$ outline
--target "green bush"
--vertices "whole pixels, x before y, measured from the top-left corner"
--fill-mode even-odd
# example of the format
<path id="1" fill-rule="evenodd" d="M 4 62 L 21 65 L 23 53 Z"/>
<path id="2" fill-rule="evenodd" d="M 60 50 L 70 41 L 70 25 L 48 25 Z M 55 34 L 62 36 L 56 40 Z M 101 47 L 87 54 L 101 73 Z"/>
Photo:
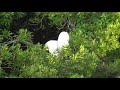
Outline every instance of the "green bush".
<path id="1" fill-rule="evenodd" d="M 15 77 L 20 78 L 20 77 L 27 78 L 78 78 L 106 78 L 113 77 L 118 78 L 120 75 L 120 69 L 119 71 L 120 65 L 120 40 L 119 42 L 120 34 L 120 22 L 119 24 L 120 18 L 120 13 L 118 12 L 33 12 L 33 17 L 30 17 L 29 22 L 33 22 L 40 23 L 40 22 L 43 18 L 47 16 L 50 20 L 50 24 L 53 25 L 57 25 L 58 27 L 59 28 L 64 27 L 63 23 L 68 23 L 68 28 L 73 30 L 69 33 L 70 37 L 69 46 L 66 47 L 62 49 L 58 56 L 55 56 L 47 52 L 47 51 L 40 43 L 36 44 L 33 44 L 32 37 L 33 37 L 33 33 L 26 29 L 22 29 L 22 28 L 17 31 L 17 35 L 13 38 L 13 33 L 9 30 L 12 23 L 13 19 L 18 19 L 27 15 L 27 13 L 23 12 L 1 12 L 0 17 L 0 26 L 2 27 L 0 31 L 0 66 L 1 64 L 0 71 L 0 77 L 4 77 L 13 78 Z M 25 44 L 27 48 L 28 49 L 24 50 L 23 51 L 21 43 Z M 14 41 L 12 45 L 9 45 L 8 41 Z M 72 24 L 74 27 L 71 28 Z"/>

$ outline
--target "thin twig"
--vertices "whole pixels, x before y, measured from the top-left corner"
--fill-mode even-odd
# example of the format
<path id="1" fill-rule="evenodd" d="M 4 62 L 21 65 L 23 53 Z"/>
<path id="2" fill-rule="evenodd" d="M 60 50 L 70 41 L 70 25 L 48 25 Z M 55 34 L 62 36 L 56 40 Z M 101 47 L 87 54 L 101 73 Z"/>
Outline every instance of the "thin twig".
<path id="1" fill-rule="evenodd" d="M 5 43 L 0 43 L 0 45 L 8 44 L 7 45 L 17 42 L 16 41 L 18 40 L 11 40 L 13 41 L 3 42 Z"/>

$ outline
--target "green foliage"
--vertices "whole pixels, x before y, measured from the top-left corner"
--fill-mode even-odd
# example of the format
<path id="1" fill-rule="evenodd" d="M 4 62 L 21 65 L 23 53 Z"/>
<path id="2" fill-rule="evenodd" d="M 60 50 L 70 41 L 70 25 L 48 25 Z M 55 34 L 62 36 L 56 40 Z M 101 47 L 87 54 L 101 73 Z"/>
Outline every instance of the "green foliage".
<path id="1" fill-rule="evenodd" d="M 14 13 L 15 12 L 0 12 L 0 25 L 1 29 L 9 29 L 10 27 L 11 22 L 12 24 L 12 20 Z"/>
<path id="2" fill-rule="evenodd" d="M 14 12 L 14 19 L 22 18 L 22 17 L 26 16 L 26 13 L 24 12 Z"/>
<path id="3" fill-rule="evenodd" d="M 16 37 L 13 38 L 13 34 L 9 30 L 13 19 L 18 19 L 26 16 L 28 14 L 24 12 L 1 12 L 0 15 L 0 24 L 1 28 L 0 33 L 0 46 L 0 77 L 7 77 L 12 78 L 16 77 L 21 78 L 19 77 L 30 78 L 84 78 L 97 78 L 95 77 L 104 78 L 114 77 L 118 78 L 120 75 L 120 41 L 119 42 L 120 34 L 120 13 L 118 12 L 34 12 L 33 17 L 30 18 L 30 22 L 35 23 L 40 23 L 43 18 L 47 16 L 50 20 L 50 25 L 57 25 L 59 28 L 64 27 L 63 23 L 68 23 L 69 25 L 67 26 L 74 24 L 75 26 L 69 34 L 70 36 L 69 46 L 63 48 L 61 52 L 60 51 L 58 56 L 54 56 L 46 51 L 46 49 L 40 44 L 39 43 L 35 45 L 32 42 L 32 37 L 33 33 L 26 29 L 22 29 L 22 28 L 18 30 Z M 11 41 L 9 40 L 13 40 L 15 41 L 13 45 L 9 45 L 4 43 L 6 41 Z M 26 44 L 27 48 L 26 50 L 22 50 L 22 48 L 21 43 L 22 43 Z M 5 72 L 8 70 L 9 67 L 9 73 Z"/>
<path id="4" fill-rule="evenodd" d="M 27 29 L 20 29 L 18 33 L 17 40 L 20 42 L 24 42 L 22 43 L 28 42 L 32 42 L 32 36 L 30 31 L 29 33 Z"/>
<path id="5" fill-rule="evenodd" d="M 0 43 L 3 39 L 2 35 L 1 34 L 0 37 Z"/>
<path id="6" fill-rule="evenodd" d="M 12 33 L 10 31 L 6 30 L 2 30 L 2 35 L 4 39 L 10 40 L 11 38 Z"/>

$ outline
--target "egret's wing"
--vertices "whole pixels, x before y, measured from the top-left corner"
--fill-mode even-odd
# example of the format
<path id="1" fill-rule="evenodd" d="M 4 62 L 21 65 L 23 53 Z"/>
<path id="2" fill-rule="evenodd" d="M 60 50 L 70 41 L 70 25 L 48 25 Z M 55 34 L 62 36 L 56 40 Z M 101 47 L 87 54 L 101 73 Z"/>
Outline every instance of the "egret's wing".
<path id="1" fill-rule="evenodd" d="M 57 53 L 57 41 L 55 40 L 51 40 L 49 41 L 44 45 L 48 47 L 50 53 L 53 54 Z"/>

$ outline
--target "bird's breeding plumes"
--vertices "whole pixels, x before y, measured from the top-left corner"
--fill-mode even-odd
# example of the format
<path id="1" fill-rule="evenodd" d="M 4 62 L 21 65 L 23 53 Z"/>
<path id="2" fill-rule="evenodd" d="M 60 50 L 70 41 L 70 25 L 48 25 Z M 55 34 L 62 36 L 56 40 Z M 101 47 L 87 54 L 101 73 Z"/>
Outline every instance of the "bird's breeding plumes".
<path id="1" fill-rule="evenodd" d="M 50 53 L 54 55 L 58 55 L 58 52 L 65 46 L 69 45 L 69 34 L 66 32 L 64 31 L 60 33 L 58 37 L 58 40 L 50 40 L 44 45 L 48 47 Z"/>

